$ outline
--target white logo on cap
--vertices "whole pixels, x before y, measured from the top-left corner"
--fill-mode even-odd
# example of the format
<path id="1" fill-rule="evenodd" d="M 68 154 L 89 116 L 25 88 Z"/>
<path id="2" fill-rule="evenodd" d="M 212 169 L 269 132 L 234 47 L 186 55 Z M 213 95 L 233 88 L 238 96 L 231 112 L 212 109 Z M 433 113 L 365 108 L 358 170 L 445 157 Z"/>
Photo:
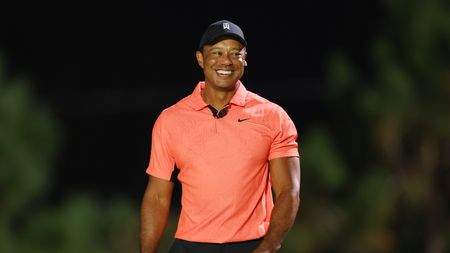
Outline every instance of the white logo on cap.
<path id="1" fill-rule="evenodd" d="M 223 27 L 224 31 L 225 29 L 230 30 L 230 28 L 229 23 L 223 23 Z"/>

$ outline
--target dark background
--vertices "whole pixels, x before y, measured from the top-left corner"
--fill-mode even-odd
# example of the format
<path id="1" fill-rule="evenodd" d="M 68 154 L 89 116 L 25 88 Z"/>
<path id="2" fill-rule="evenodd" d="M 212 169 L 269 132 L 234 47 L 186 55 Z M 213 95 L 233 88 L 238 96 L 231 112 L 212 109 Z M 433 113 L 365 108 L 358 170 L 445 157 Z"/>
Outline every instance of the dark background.
<path id="1" fill-rule="evenodd" d="M 40 101 L 49 105 L 61 123 L 63 140 L 57 160 L 53 198 L 58 199 L 70 192 L 82 189 L 94 190 L 100 194 L 123 193 L 139 200 L 147 179 L 145 171 L 148 160 L 152 125 L 161 110 L 190 93 L 198 80 L 202 80 L 202 73 L 195 60 L 195 50 L 201 35 L 208 24 L 221 19 L 228 19 L 242 27 L 248 42 L 248 65 L 243 81 L 247 88 L 283 106 L 293 119 L 300 133 L 313 120 L 327 120 L 327 112 L 323 106 L 326 87 L 327 58 L 335 50 L 343 50 L 357 59 L 364 65 L 364 53 L 370 39 L 381 25 L 379 7 L 373 2 L 347 1 L 326 2 L 322 1 L 299 2 L 297 6 L 285 6 L 257 4 L 249 9 L 236 4 L 226 3 L 221 7 L 214 6 L 201 8 L 159 6 L 148 1 L 144 3 L 116 2 L 82 4 L 76 1 L 46 3 L 27 1 L 21 1 L 2 10 L 3 35 L 0 40 L 0 46 L 9 62 L 8 69 L 11 75 L 25 75 L 35 83 L 34 91 Z"/>
<path id="2" fill-rule="evenodd" d="M 446 253 L 450 247 L 450 99 L 450 11 L 446 0 L 326 1 L 298 1 L 294 3 L 191 2 L 45 1 L 18 0 L 0 2 L 0 252 L 68 253 L 73 252 L 112 253 L 137 252 L 139 245 L 139 206 L 147 181 L 146 169 L 149 159 L 152 125 L 161 111 L 191 93 L 197 82 L 203 78 L 195 59 L 195 51 L 200 38 L 207 25 L 223 18 L 235 22 L 243 29 L 248 43 L 248 66 L 242 81 L 248 89 L 281 105 L 293 119 L 298 129 L 302 168 L 301 207 L 295 223 L 285 240 L 281 252 L 297 252 Z M 167 229 L 161 243 L 160 252 L 165 252 L 171 245 L 177 221 L 177 208 L 172 208 Z"/>

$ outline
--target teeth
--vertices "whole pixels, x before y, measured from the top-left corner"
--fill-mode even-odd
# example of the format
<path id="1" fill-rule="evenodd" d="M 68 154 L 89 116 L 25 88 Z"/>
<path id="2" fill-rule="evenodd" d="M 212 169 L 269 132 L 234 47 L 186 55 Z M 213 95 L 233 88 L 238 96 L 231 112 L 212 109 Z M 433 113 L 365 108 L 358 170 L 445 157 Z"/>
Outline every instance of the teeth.
<path id="1" fill-rule="evenodd" d="M 230 75 L 232 72 L 233 71 L 225 70 L 217 70 L 217 73 L 225 75 Z"/>

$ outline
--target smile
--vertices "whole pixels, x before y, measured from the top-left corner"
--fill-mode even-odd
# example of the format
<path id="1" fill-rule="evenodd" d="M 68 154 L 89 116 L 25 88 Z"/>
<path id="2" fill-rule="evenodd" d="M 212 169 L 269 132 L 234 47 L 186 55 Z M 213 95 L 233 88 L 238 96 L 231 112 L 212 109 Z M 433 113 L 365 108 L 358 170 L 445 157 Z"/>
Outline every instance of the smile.
<path id="1" fill-rule="evenodd" d="M 234 71 L 228 70 L 217 70 L 216 72 L 221 75 L 231 75 L 233 72 Z"/>

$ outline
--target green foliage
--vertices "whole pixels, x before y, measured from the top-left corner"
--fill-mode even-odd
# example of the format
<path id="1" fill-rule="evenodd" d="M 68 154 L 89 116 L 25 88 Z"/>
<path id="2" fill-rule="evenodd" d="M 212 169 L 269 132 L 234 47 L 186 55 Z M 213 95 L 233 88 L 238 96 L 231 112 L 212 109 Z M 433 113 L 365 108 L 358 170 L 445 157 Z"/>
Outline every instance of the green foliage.
<path id="1" fill-rule="evenodd" d="M 449 252 L 449 212 L 446 208 L 449 196 L 448 190 L 450 127 L 450 12 L 442 0 L 420 1 L 384 1 L 386 17 L 382 31 L 374 37 L 368 52 L 369 71 L 358 66 L 343 52 L 337 52 L 330 58 L 329 87 L 330 108 L 334 114 L 331 124 L 326 127 L 319 123 L 303 134 L 302 151 L 302 206 L 297 225 L 287 239 L 288 252 Z"/>
<path id="2" fill-rule="evenodd" d="M 347 174 L 347 169 L 343 163 L 339 154 L 336 149 L 336 145 L 332 144 L 332 138 L 329 133 L 329 132 L 319 127 L 317 127 L 305 135 L 305 138 L 300 146 L 302 155 L 302 166 L 309 169 L 303 172 L 305 178 L 315 183 L 310 187 L 316 187 L 325 188 L 322 190 L 334 191 L 342 187 L 346 183 L 348 175 Z"/>
<path id="3" fill-rule="evenodd" d="M 23 239 L 31 243 L 24 245 L 20 245 L 20 252 L 83 252 L 101 253 L 104 252 L 126 252 L 130 251 L 134 252 L 138 251 L 136 210 L 133 210 L 131 203 L 123 200 L 117 199 L 110 204 L 106 204 L 95 200 L 87 194 L 71 197 L 69 202 L 59 207 L 48 210 L 44 210 L 35 214 L 34 221 L 24 228 Z"/>
<path id="4" fill-rule="evenodd" d="M 27 80 L 18 80 L 6 81 L 4 77 L 0 77 L 0 157 L 1 161 L 0 168 L 0 188 L 2 193 L 1 202 L 3 206 L 0 212 L 0 217 L 4 219 L 23 208 L 26 203 L 46 190 L 49 182 L 49 171 L 51 160 L 54 154 L 56 145 L 56 139 L 58 134 L 53 120 L 48 112 L 31 102 L 31 92 L 26 84 Z"/>
<path id="5" fill-rule="evenodd" d="M 105 199 L 95 199 L 92 193 L 79 194 L 68 196 L 58 205 L 53 205 L 45 202 L 45 196 L 52 183 L 51 173 L 60 135 L 59 130 L 59 124 L 49 110 L 41 104 L 33 97 L 30 82 L 24 78 L 18 79 L 9 79 L 6 75 L 5 64 L 0 56 L 0 210 L 0 252 L 5 253 L 27 252 L 44 253 L 73 253 L 77 252 L 108 253 L 138 252 L 138 236 L 137 211 L 131 202 L 114 196 L 108 203 Z"/>

